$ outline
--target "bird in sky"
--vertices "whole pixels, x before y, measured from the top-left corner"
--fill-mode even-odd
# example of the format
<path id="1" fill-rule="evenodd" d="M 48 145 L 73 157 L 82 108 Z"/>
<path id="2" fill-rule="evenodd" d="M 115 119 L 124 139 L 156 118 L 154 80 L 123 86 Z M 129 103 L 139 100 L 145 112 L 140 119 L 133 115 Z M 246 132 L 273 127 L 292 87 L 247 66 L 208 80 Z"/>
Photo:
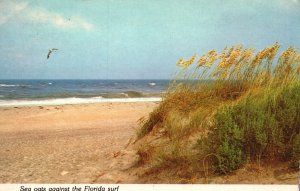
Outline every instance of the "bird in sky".
<path id="1" fill-rule="evenodd" d="M 51 53 L 57 51 L 59 49 L 53 48 L 51 49 L 49 49 L 49 51 L 47 55 L 47 59 L 49 59 Z"/>

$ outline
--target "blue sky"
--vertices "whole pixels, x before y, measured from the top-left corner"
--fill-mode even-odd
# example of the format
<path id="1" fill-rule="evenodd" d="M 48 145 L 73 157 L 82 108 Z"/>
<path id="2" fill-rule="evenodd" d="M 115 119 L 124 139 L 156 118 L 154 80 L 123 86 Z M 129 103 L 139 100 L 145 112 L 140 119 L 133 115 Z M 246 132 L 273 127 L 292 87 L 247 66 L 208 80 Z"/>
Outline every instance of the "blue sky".
<path id="1" fill-rule="evenodd" d="M 179 58 L 187 58 L 195 53 L 199 55 L 213 48 L 219 50 L 226 46 L 240 44 L 259 49 L 279 41 L 283 48 L 290 45 L 300 48 L 300 0 L 294 0 L 141 0 L 53 0 L 49 1 L 29 0 L 0 0 L 0 79 L 165 79 L 172 78 L 176 68 L 175 64 Z M 45 59 L 49 48 L 58 48 L 59 50 L 51 55 L 50 60 Z"/>

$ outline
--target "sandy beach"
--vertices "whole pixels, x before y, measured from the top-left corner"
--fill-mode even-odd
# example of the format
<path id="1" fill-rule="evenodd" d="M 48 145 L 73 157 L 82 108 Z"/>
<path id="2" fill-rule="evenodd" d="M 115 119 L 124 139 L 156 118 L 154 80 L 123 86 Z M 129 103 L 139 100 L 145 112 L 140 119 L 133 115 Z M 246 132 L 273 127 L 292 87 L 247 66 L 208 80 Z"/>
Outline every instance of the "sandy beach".
<path id="1" fill-rule="evenodd" d="M 137 120 L 149 114 L 157 104 L 153 102 L 140 102 L 138 103 L 104 103 L 72 105 L 48 106 L 6 107 L 0 108 L 0 182 L 3 183 L 133 183 L 135 179 L 135 174 L 128 175 L 124 170 L 133 165 L 137 158 L 134 152 L 124 148 L 135 138 L 135 131 L 138 126 Z"/>

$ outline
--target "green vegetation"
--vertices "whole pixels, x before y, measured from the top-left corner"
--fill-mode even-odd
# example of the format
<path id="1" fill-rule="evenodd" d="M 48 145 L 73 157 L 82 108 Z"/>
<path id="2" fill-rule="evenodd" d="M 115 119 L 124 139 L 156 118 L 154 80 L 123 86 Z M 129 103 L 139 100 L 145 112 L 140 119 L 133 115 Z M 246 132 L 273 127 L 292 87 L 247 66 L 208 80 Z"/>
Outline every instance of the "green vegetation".
<path id="1" fill-rule="evenodd" d="M 141 120 L 141 127 L 138 133 L 138 138 L 144 141 L 138 152 L 142 161 L 149 164 L 154 169 L 171 169 L 191 176 L 194 173 L 201 173 L 206 176 L 208 172 L 216 174 L 227 174 L 247 163 L 255 162 L 259 163 L 271 161 L 289 161 L 292 167 L 297 168 L 300 158 L 300 55 L 297 50 L 291 47 L 277 55 L 280 47 L 277 43 L 273 45 L 255 53 L 254 49 L 237 46 L 223 49 L 219 55 L 214 49 L 202 56 L 196 62 L 196 54 L 187 60 L 180 59 L 177 65 L 183 68 L 171 85 L 168 92 L 164 97 L 162 103 L 150 114 L 149 118 Z M 156 138 L 144 140 L 149 135 Z M 186 82 L 176 80 L 183 78 Z"/>
<path id="2" fill-rule="evenodd" d="M 206 144 L 210 145 L 210 151 L 215 151 L 220 160 L 216 170 L 223 172 L 229 172 L 236 169 L 246 162 L 249 161 L 265 159 L 270 160 L 274 159 L 285 160 L 295 160 L 300 158 L 296 156 L 298 151 L 293 144 L 299 144 L 295 138 L 300 133 L 300 87 L 298 84 L 291 87 L 286 87 L 280 90 L 273 91 L 269 90 L 268 92 L 263 91 L 255 96 L 248 95 L 247 98 L 241 100 L 236 104 L 232 106 L 226 106 L 215 113 L 215 130 L 210 132 L 206 139 Z"/>

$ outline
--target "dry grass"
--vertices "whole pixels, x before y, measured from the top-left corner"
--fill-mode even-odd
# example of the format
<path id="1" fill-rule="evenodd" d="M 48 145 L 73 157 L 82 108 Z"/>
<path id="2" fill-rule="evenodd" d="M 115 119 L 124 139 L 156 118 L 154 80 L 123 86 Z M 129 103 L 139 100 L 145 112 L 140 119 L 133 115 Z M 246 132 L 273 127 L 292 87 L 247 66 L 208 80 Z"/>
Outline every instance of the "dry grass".
<path id="1" fill-rule="evenodd" d="M 141 128 L 138 134 L 140 139 L 151 133 L 155 140 L 155 145 L 151 139 L 144 143 L 144 148 L 139 150 L 141 160 L 156 169 L 176 169 L 181 172 L 185 169 L 190 169 L 185 171 L 193 174 L 197 173 L 206 176 L 212 172 L 227 173 L 252 160 L 252 156 L 246 158 L 254 152 L 254 158 L 259 161 L 270 156 L 273 151 L 278 146 L 273 146 L 275 138 L 283 143 L 289 138 L 289 147 L 284 147 L 283 151 L 292 148 L 292 142 L 299 133 L 299 127 L 294 127 L 300 120 L 299 111 L 292 107 L 298 99 L 290 95 L 289 91 L 297 92 L 300 76 L 300 55 L 295 48 L 290 47 L 279 54 L 280 45 L 276 43 L 271 46 L 257 52 L 252 48 L 244 48 L 240 45 L 224 49 L 219 53 L 215 50 L 211 50 L 197 58 L 196 54 L 188 59 L 180 59 L 176 65 L 182 68 L 164 96 L 161 104 L 152 112 L 148 118 L 141 121 Z M 246 123 L 232 127 L 234 120 L 231 125 L 228 121 L 233 114 L 243 116 L 248 108 L 256 114 L 247 120 L 257 120 L 265 121 L 260 124 L 260 130 Z M 259 150 L 248 152 L 243 149 L 253 149 L 252 147 L 242 146 L 247 140 L 234 141 L 242 137 L 251 138 L 252 134 L 246 131 L 249 127 L 255 132 L 253 136 L 261 146 Z M 281 114 L 282 107 L 280 101 L 281 97 L 288 102 L 286 111 L 296 112 L 295 118 L 290 118 Z M 280 131 L 266 125 L 268 121 L 275 124 L 277 129 L 290 128 L 291 134 L 284 134 L 284 139 L 278 138 Z M 215 129 L 221 128 L 219 119 L 228 126 L 222 128 L 234 129 L 233 135 L 228 134 L 224 135 L 226 140 L 220 138 L 224 132 Z M 254 107 L 248 106 L 246 99 L 253 103 L 259 103 Z M 242 107 L 241 114 L 235 111 L 235 107 Z M 216 143 L 206 140 L 211 137 Z M 278 114 L 274 119 L 272 112 Z M 290 124 L 289 128 L 282 124 Z M 158 142 L 157 138 L 164 141 Z M 262 116 L 257 118 L 257 114 Z"/>

